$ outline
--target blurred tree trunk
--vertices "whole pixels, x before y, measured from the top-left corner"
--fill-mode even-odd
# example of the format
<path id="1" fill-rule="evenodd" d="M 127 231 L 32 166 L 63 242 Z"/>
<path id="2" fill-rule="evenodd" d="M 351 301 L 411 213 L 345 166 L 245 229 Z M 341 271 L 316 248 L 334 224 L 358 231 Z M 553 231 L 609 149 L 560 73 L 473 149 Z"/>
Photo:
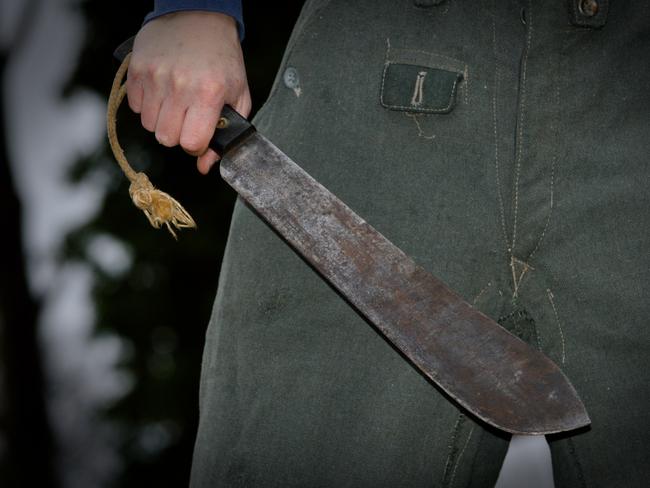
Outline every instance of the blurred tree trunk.
<path id="1" fill-rule="evenodd" d="M 19 23 L 13 45 L 0 51 L 0 207 L 2 211 L 2 250 L 0 257 L 0 357 L 3 380 L 3 393 L 1 426 L 4 444 L 0 485 L 12 487 L 17 486 L 54 487 L 59 485 L 55 471 L 53 438 L 48 419 L 45 398 L 45 385 L 37 329 L 37 322 L 40 306 L 31 293 L 28 285 L 23 241 L 22 208 L 11 174 L 6 126 L 8 119 L 5 103 L 6 72 L 11 54 L 16 52 L 20 40 L 24 38 L 38 2 L 25 2 L 23 17 Z"/>

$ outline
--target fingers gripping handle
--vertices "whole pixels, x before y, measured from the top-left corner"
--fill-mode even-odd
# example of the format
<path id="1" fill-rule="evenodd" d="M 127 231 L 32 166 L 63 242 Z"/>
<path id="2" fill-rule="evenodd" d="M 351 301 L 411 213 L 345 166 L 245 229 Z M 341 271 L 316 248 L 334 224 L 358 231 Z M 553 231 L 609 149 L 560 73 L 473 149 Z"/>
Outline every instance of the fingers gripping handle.
<path id="1" fill-rule="evenodd" d="M 233 147 L 255 131 L 254 126 L 246 119 L 237 112 L 229 105 L 224 105 L 215 132 L 210 141 L 209 147 L 217 152 L 222 157 Z M 123 61 L 127 54 L 132 50 L 135 37 L 131 37 L 125 41 L 114 51 L 114 55 L 119 61 Z"/>

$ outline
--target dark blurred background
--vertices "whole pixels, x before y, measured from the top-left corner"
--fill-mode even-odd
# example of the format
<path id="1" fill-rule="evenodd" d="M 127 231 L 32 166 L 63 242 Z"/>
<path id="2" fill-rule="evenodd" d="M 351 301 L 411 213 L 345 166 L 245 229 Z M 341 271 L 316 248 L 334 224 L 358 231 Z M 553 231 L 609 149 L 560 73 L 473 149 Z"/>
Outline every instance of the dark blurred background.
<path id="1" fill-rule="evenodd" d="M 197 424 L 199 375 L 203 344 L 235 196 L 214 171 L 205 178 L 197 173 L 193 157 L 160 146 L 125 106 L 118 120 L 118 134 L 131 164 L 148 174 L 154 184 L 179 200 L 198 222 L 197 231 L 182 231 L 177 242 L 163 230 L 154 230 L 128 198 L 127 182 L 109 153 L 104 128 L 104 108 L 117 63 L 112 58 L 113 49 L 138 29 L 154 2 L 108 2 L 104 0 L 0 0 L 0 213 L 1 256 L 0 281 L 0 486 L 78 487 L 187 486 Z M 255 112 L 268 94 L 302 1 L 267 2 L 243 1 L 246 31 L 243 45 Z"/>

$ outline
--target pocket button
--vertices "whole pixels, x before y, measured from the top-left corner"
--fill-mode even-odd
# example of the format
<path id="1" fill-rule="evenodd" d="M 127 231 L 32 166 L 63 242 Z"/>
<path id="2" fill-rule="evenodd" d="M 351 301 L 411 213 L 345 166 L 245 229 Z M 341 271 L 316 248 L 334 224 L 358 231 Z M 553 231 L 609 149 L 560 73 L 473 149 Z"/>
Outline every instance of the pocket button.
<path id="1" fill-rule="evenodd" d="M 288 67 L 284 72 L 283 79 L 285 86 L 291 89 L 296 89 L 299 85 L 299 78 L 298 71 L 292 67 Z"/>
<path id="2" fill-rule="evenodd" d="M 599 5 L 597 0 L 579 0 L 578 9 L 581 14 L 586 17 L 592 17 L 597 14 L 599 9 Z"/>

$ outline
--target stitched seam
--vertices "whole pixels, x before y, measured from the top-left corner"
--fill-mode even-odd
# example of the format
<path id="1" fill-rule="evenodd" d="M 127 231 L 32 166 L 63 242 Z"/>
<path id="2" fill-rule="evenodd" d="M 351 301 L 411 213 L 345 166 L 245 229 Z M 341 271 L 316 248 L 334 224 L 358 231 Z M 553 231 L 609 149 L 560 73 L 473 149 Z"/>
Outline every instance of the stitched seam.
<path id="1" fill-rule="evenodd" d="M 465 79 L 464 100 L 465 104 L 468 105 L 469 103 L 470 80 L 469 70 L 466 64 L 465 69 L 463 75 L 464 81 Z"/>
<path id="2" fill-rule="evenodd" d="M 511 255 L 510 267 L 512 275 L 513 283 L 513 298 L 517 298 L 519 289 L 523 281 L 524 276 L 526 275 L 529 270 L 533 270 L 536 269 L 527 262 L 517 258 L 513 255 Z M 521 272 L 517 278 L 517 264 L 522 265 Z"/>
<path id="3" fill-rule="evenodd" d="M 566 345 L 564 332 L 554 300 L 554 295 L 549 287 L 546 290 L 548 299 L 552 307 L 561 340 L 561 362 L 564 366 L 566 359 Z"/>
<path id="4" fill-rule="evenodd" d="M 424 66 L 430 68 L 437 68 L 459 73 L 465 73 L 469 70 L 467 64 L 459 60 L 443 55 L 437 53 L 418 50 L 397 48 L 390 51 L 399 53 L 393 56 L 387 53 L 386 62 L 390 64 L 405 64 L 417 66 Z M 398 54 L 401 52 L 410 52 L 425 55 L 427 59 L 409 57 L 405 54 Z M 444 59 L 448 60 L 449 63 L 445 62 Z"/>
<path id="5" fill-rule="evenodd" d="M 511 252 L 507 230 L 507 226 L 505 214 L 505 210 L 501 188 L 500 174 L 498 133 L 497 110 L 497 103 L 499 76 L 499 72 L 497 60 L 496 37 L 496 23 L 495 19 L 496 13 L 496 0 L 493 0 L 493 7 L 492 23 L 493 29 L 493 50 L 495 69 L 493 100 L 493 120 L 494 140 L 495 162 L 496 189 L 498 199 L 502 230 L 504 239 L 508 253 Z"/>
<path id="6" fill-rule="evenodd" d="M 528 261 L 532 258 L 539 248 L 548 230 L 553 212 L 554 206 L 554 188 L 555 168 L 557 157 L 554 155 L 551 165 L 550 197 L 549 209 L 546 220 L 545 225 L 541 234 L 534 248 L 528 256 L 526 260 Z"/>
<path id="7" fill-rule="evenodd" d="M 461 430 L 461 426 L 465 419 L 465 417 L 462 413 L 459 414 L 455 424 L 453 428 L 451 439 L 448 446 L 448 455 L 445 464 L 445 468 L 443 472 L 442 485 L 444 486 L 448 486 L 447 482 L 447 476 L 449 471 L 452 467 L 452 457 L 454 454 L 454 447 L 460 431 Z"/>
<path id="8" fill-rule="evenodd" d="M 460 465 L 460 461 L 469 444 L 471 438 L 474 430 L 474 426 L 472 426 L 467 437 L 466 441 L 461 450 L 456 460 L 449 484 L 449 488 L 453 488 L 453 487 L 458 466 Z"/>
<path id="9" fill-rule="evenodd" d="M 528 29 L 525 54 L 524 54 L 522 75 L 521 82 L 521 104 L 519 112 L 519 120 L 517 148 L 517 158 L 515 175 L 514 190 L 515 194 L 514 198 L 513 223 L 513 228 L 511 248 L 511 252 L 514 253 L 516 243 L 519 199 L 519 181 L 521 170 L 521 166 L 523 151 L 523 131 L 526 103 L 526 87 L 527 65 L 533 33 L 533 25 L 532 2 L 533 1 L 529 0 L 529 12 L 527 25 Z"/>
<path id="10" fill-rule="evenodd" d="M 432 56 L 444 58 L 457 63 L 463 66 L 466 66 L 466 63 L 458 59 L 445 55 L 427 51 L 414 49 L 404 48 L 397 48 L 393 51 L 399 53 L 400 51 L 413 52 L 424 54 L 428 56 Z M 389 58 L 388 61 L 395 62 L 399 60 Z"/>
<path id="11" fill-rule="evenodd" d="M 474 298 L 472 301 L 472 304 L 475 305 L 480 298 L 484 295 L 487 290 L 491 287 L 492 283 L 493 282 L 488 282 L 486 286 L 482 289 L 480 291 Z"/>
<path id="12" fill-rule="evenodd" d="M 551 164 L 550 187 L 550 196 L 549 209 L 543 230 L 534 248 L 531 252 L 526 260 L 529 262 L 540 247 L 545 236 L 550 226 L 551 219 L 553 215 L 554 209 L 555 176 L 557 160 L 557 155 L 554 155 Z M 560 138 L 560 114 L 561 110 L 560 99 L 560 83 L 558 78 L 556 78 L 556 84 L 555 97 L 557 121 L 555 127 L 555 135 L 556 143 Z M 561 67 L 558 61 L 558 72 L 561 72 Z"/>
<path id="13" fill-rule="evenodd" d="M 382 74 L 382 79 L 380 89 L 380 105 L 385 106 L 384 104 L 383 97 L 385 82 L 386 75 L 389 64 L 387 60 Z"/>

